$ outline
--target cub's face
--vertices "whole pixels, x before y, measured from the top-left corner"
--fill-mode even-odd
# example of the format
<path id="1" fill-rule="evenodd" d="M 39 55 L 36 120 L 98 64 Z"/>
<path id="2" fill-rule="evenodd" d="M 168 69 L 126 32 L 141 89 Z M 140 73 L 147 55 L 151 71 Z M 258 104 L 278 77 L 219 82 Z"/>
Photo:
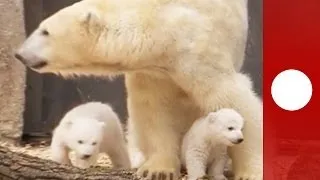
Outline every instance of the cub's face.
<path id="1" fill-rule="evenodd" d="M 225 144 L 229 146 L 233 146 L 233 145 L 241 143 L 244 140 L 242 130 L 244 121 L 241 115 L 234 110 L 232 109 L 222 109 L 218 111 L 210 113 L 207 117 L 210 122 L 209 128 L 212 133 L 212 136 L 214 136 L 214 139 L 219 139 Z"/>
<path id="2" fill-rule="evenodd" d="M 97 13 L 84 4 L 77 3 L 59 11 L 50 17 L 44 20 L 34 32 L 23 43 L 16 52 L 15 57 L 27 66 L 39 72 L 67 73 L 71 71 L 73 73 L 90 71 L 95 66 L 95 62 L 99 65 L 99 53 L 95 51 L 95 47 L 103 27 L 97 23 L 98 20 Z"/>
<path id="3" fill-rule="evenodd" d="M 69 133 L 67 139 L 67 143 L 70 149 L 74 151 L 77 157 L 83 160 L 90 160 L 90 158 L 99 153 L 100 147 L 104 134 L 104 128 L 105 124 L 94 119 L 77 119 L 75 120 L 69 124 L 68 131 Z"/>

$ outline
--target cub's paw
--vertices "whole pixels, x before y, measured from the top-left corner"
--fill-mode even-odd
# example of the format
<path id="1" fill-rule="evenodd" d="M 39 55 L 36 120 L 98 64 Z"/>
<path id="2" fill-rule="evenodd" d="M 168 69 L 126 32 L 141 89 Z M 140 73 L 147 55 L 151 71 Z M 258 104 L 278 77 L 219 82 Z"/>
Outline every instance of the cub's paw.
<path id="1" fill-rule="evenodd" d="M 93 165 L 87 161 L 86 161 L 79 159 L 75 159 L 74 166 L 79 168 L 82 169 L 86 169 L 91 167 L 89 166 Z"/>
<path id="2" fill-rule="evenodd" d="M 179 174 L 179 168 L 178 164 L 180 164 L 179 161 L 177 162 L 176 158 L 167 158 L 163 156 L 158 156 L 151 158 L 148 160 L 138 169 L 137 174 L 138 176 L 143 178 L 145 180 L 178 180 Z"/>

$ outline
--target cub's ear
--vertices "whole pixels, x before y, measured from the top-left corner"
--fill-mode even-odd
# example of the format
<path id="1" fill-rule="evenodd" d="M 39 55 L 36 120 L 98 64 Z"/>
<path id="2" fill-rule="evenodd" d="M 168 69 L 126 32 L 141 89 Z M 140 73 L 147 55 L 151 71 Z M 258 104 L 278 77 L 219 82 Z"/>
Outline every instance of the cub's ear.
<path id="1" fill-rule="evenodd" d="M 64 125 L 65 129 L 66 127 L 67 129 L 71 127 L 73 123 L 72 122 L 72 121 L 68 119 L 69 120 L 65 121 Z"/>
<path id="2" fill-rule="evenodd" d="M 104 128 L 105 126 L 105 122 L 99 121 L 98 123 L 100 127 Z"/>
<path id="3" fill-rule="evenodd" d="M 217 117 L 217 113 L 215 112 L 210 112 L 207 116 L 208 119 L 210 123 L 214 123 L 216 121 Z"/>

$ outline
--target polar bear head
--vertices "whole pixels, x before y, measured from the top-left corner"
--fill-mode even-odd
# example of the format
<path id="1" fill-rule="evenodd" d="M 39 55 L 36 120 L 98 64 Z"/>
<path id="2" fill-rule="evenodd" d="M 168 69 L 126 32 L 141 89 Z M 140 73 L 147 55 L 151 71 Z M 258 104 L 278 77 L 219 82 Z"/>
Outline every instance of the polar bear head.
<path id="1" fill-rule="evenodd" d="M 27 66 L 38 72 L 43 73 L 47 72 L 58 73 L 62 75 L 74 74 L 93 75 L 110 75 L 123 73 L 127 70 L 132 70 L 141 68 L 141 59 L 147 59 L 151 57 L 145 57 L 154 50 L 158 51 L 159 48 L 152 48 L 156 43 L 152 41 L 145 28 L 150 26 L 143 23 L 150 23 L 150 18 L 139 19 L 139 11 L 128 10 L 124 9 L 129 7 L 118 1 L 83 0 L 70 6 L 64 8 L 42 21 L 37 28 L 21 45 L 15 53 L 15 57 Z"/>
<path id="2" fill-rule="evenodd" d="M 88 160 L 92 157 L 98 154 L 104 135 L 105 128 L 105 123 L 99 121 L 95 119 L 82 118 L 78 118 L 76 119 L 72 119 L 74 120 L 68 122 L 67 127 L 67 128 L 66 143 L 71 150 L 74 151 L 77 158 L 84 160 Z"/>
<path id="3" fill-rule="evenodd" d="M 40 72 L 71 71 L 69 70 L 75 71 L 80 68 L 83 71 L 88 70 L 88 72 L 93 65 L 91 59 L 95 61 L 96 64 L 99 64 L 100 56 L 99 52 L 94 51 L 100 36 L 104 29 L 103 25 L 99 23 L 100 19 L 98 16 L 98 10 L 92 6 L 92 9 L 89 3 L 79 2 L 62 9 L 41 22 L 37 28 L 18 49 L 15 56 L 26 65 Z"/>
<path id="4" fill-rule="evenodd" d="M 218 141 L 230 146 L 241 143 L 244 140 L 242 130 L 244 122 L 243 117 L 236 111 L 232 109 L 223 108 L 215 112 L 212 112 L 208 114 L 207 119 L 209 122 L 209 133 L 213 138 L 216 142 L 218 138 Z"/>

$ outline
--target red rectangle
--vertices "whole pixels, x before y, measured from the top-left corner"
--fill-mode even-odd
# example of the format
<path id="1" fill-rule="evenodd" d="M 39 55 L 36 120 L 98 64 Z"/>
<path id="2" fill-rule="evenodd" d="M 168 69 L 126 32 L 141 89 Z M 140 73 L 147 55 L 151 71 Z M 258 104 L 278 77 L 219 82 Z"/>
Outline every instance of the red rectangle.
<path id="1" fill-rule="evenodd" d="M 320 180 L 320 120 L 317 112 L 320 111 L 319 106 L 319 94 L 320 68 L 319 64 L 320 56 L 320 0 L 265 0 L 263 10 L 263 20 L 264 68 L 264 146 L 264 180 Z M 294 69 L 299 70 L 306 74 L 311 80 L 313 88 L 313 94 L 310 102 L 303 109 L 296 111 L 286 111 L 277 106 L 273 100 L 271 94 L 271 88 L 272 82 L 276 75 L 282 71 L 288 69 Z"/>

